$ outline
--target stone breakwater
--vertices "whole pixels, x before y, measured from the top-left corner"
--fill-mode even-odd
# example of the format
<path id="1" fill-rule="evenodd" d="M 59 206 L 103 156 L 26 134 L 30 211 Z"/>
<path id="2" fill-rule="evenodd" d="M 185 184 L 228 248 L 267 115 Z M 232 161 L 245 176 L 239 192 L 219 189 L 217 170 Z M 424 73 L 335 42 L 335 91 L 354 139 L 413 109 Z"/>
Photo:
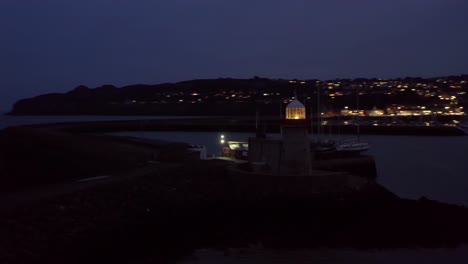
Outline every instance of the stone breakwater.
<path id="1" fill-rule="evenodd" d="M 2 182 L 10 182 L 10 193 L 19 189 L 23 190 L 20 194 L 31 197 L 31 202 L 0 211 L 0 263 L 55 263 L 111 262 L 120 263 L 154 261 L 175 261 L 196 249 L 210 247 L 220 248 L 243 247 L 253 244 L 274 248 L 348 247 L 361 248 L 389 248 L 422 246 L 433 247 L 449 247 L 468 242 L 468 210 L 463 207 L 440 203 L 423 198 L 416 200 L 400 199 L 371 179 L 359 191 L 351 190 L 338 193 L 312 193 L 302 192 L 300 197 L 287 192 L 263 191 L 259 181 L 240 177 L 228 169 L 232 164 L 220 160 L 198 161 L 187 152 L 185 144 L 135 142 L 130 139 L 98 135 L 94 133 L 148 128 L 147 123 L 154 127 L 188 126 L 208 122 L 207 118 L 192 120 L 148 121 L 110 122 L 44 125 L 10 128 L 2 131 L 0 136 L 2 167 Z M 55 187 L 61 191 L 34 200 L 34 192 L 28 192 L 22 184 L 31 179 L 36 181 L 27 188 L 42 189 L 44 181 L 56 183 Z M 84 176 L 110 175 L 112 180 L 100 181 L 82 188 L 63 187 Z"/>
<path id="2" fill-rule="evenodd" d="M 148 161 L 157 159 L 165 161 L 178 161 L 190 158 L 187 152 L 187 144 L 181 143 L 152 141 L 151 143 L 137 142 L 129 138 L 109 136 L 100 134 L 103 130 L 110 131 L 116 131 L 121 128 L 139 127 L 139 121 L 130 121 L 128 122 L 107 122 L 69 123 L 23 126 L 6 128 L 0 131 L 0 191 L 13 191 L 20 188 L 26 188 L 37 185 L 61 182 L 102 175 L 118 175 L 146 165 Z"/>
<path id="3" fill-rule="evenodd" d="M 66 129 L 70 131 L 83 132 L 93 132 L 134 131 L 154 130 L 165 131 L 220 131 L 243 132 L 254 132 L 256 124 L 256 120 L 252 117 L 238 116 L 231 116 L 227 117 L 184 118 L 158 120 L 150 119 L 142 120 L 120 121 L 81 122 L 74 125 L 68 124 Z M 389 126 L 383 125 L 377 126 L 360 124 L 360 134 L 393 135 L 441 136 L 460 136 L 465 135 L 463 131 L 454 126 L 433 126 L 411 125 L 395 125 Z M 276 117 L 262 117 L 258 122 L 258 127 L 270 133 L 280 133 L 280 120 Z M 323 131 L 344 134 L 356 134 L 357 130 L 356 125 L 328 125 L 323 126 Z M 312 132 L 317 133 L 315 125 Z"/>
<path id="4" fill-rule="evenodd" d="M 182 143 L 133 140 L 129 138 L 104 135 L 103 133 L 123 131 L 217 131 L 221 132 L 232 131 L 252 131 L 254 127 L 252 120 L 238 119 L 202 118 L 189 118 L 185 119 L 114 121 L 63 123 L 10 127 L 0 131 L 0 191 L 8 191 L 46 183 L 64 182 L 81 178 L 120 174 L 126 171 L 130 171 L 134 168 L 144 166 L 151 160 L 168 161 L 178 161 L 196 158 L 187 152 L 188 144 Z M 318 169 L 342 169 L 370 177 L 375 177 L 375 167 L 372 161 L 368 162 L 361 158 L 361 161 L 347 162 L 322 161 L 316 163 Z"/>

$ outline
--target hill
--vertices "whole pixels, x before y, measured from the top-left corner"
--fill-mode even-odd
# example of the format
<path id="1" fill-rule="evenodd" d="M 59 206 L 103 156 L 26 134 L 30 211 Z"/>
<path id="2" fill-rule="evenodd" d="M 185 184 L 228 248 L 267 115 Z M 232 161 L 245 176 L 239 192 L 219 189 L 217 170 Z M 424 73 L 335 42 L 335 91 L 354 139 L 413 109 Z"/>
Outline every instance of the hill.
<path id="1" fill-rule="evenodd" d="M 112 85 L 106 85 L 92 89 L 85 86 L 79 86 L 66 93 L 47 94 L 20 100 L 16 102 L 10 114 L 17 115 L 252 115 L 259 109 L 262 114 L 277 115 L 281 104 L 285 104 L 295 95 L 308 106 L 317 106 L 318 87 L 320 90 L 320 103 L 324 111 L 339 111 L 347 106 L 355 110 L 357 93 L 359 93 L 359 109 L 385 109 L 398 106 L 408 107 L 427 106 L 426 109 L 449 109 L 443 107 L 464 106 L 467 100 L 468 82 L 468 75 L 426 79 L 410 78 L 389 80 L 373 79 L 340 79 L 327 81 L 311 80 L 289 80 L 260 78 L 242 79 L 223 78 L 215 79 L 204 79 L 153 85 L 136 84 L 119 88 Z"/>

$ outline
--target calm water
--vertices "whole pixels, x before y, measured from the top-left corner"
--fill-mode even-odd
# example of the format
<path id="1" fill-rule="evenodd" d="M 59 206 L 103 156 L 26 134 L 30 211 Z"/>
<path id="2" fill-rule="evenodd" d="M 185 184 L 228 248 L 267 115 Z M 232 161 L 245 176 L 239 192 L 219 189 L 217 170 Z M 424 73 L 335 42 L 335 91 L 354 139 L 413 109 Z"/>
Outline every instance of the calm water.
<path id="1" fill-rule="evenodd" d="M 122 120 L 140 120 L 147 119 L 186 118 L 186 116 L 181 116 L 177 117 L 173 116 L 15 116 L 1 115 L 0 113 L 0 129 L 11 126 L 47 123 L 74 122 L 93 121 L 99 121 Z"/>
<path id="2" fill-rule="evenodd" d="M 468 137 L 420 137 L 398 136 L 361 136 L 362 140 L 371 143 L 372 149 L 368 152 L 376 158 L 378 173 L 378 181 L 383 185 L 401 197 L 416 198 L 423 196 L 445 202 L 468 206 L 468 157 L 466 153 L 468 149 Z M 180 263 L 202 263 L 206 264 L 217 263 L 233 264 L 240 263 L 372 263 L 468 263 L 468 246 L 455 249 L 385 250 L 379 251 L 335 250 L 324 249 L 316 250 L 281 251 L 259 250 L 246 249 L 232 251 L 228 253 L 211 250 L 198 250 L 192 258 L 183 261 Z M 148 138 L 185 142 L 207 146 L 209 153 L 216 155 L 220 153 L 221 145 L 219 141 L 221 133 L 225 135 L 226 140 L 237 140 L 242 141 L 253 135 L 249 133 L 177 132 L 122 132 L 117 134 L 143 137 Z M 80 121 L 121 120 L 156 119 L 167 118 L 160 116 L 13 116 L 0 116 L 0 129 L 9 126 L 27 124 Z"/>

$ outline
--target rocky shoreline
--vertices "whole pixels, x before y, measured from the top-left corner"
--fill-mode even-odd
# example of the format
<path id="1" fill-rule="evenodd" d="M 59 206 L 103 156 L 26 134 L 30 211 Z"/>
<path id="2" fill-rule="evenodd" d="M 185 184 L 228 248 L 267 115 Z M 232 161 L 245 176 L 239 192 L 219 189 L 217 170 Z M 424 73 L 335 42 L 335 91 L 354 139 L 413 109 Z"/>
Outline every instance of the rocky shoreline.
<path id="1" fill-rule="evenodd" d="M 110 174 L 113 180 L 99 181 L 84 188 L 75 188 L 0 211 L 0 263 L 57 263 L 112 262 L 117 263 L 174 262 L 200 248 L 224 248 L 243 247 L 253 244 L 268 248 L 288 248 L 347 247 L 363 249 L 383 248 L 434 247 L 452 247 L 468 242 L 468 211 L 465 207 L 441 203 L 424 198 L 417 200 L 401 199 L 373 181 L 369 181 L 365 188 L 358 192 L 354 191 L 296 197 L 286 193 L 254 191 L 238 193 L 243 180 L 227 172 L 230 163 L 222 160 L 199 161 L 184 152 L 184 145 L 153 144 L 137 143 L 127 139 L 88 134 L 94 130 L 100 132 L 121 128 L 125 122 L 43 125 L 12 128 L 2 131 L 0 137 L 3 172 L 15 172 L 9 193 L 19 189 L 21 183 L 35 177 L 57 183 L 74 181 L 78 177 Z M 12 175 L 2 174 L 2 181 L 7 183 Z M 58 164 L 56 159 L 61 156 L 66 157 L 58 160 L 64 164 Z M 80 162 L 74 168 L 70 162 Z M 41 189 L 43 185 L 30 186 Z"/>
<path id="2" fill-rule="evenodd" d="M 312 248 L 323 247 L 369 249 L 422 247 L 452 247 L 468 242 L 468 209 L 459 206 L 443 204 L 423 198 L 419 200 L 400 199 L 379 186 L 372 184 L 364 191 L 359 193 L 292 199 L 287 195 L 262 195 L 260 191 L 241 197 L 234 195 L 231 178 L 223 176 L 226 163 L 218 161 L 184 163 L 175 167 L 160 166 L 157 172 L 140 177 L 98 185 L 92 188 L 44 200 L 30 207 L 26 206 L 1 214 L 0 262 L 5 263 L 28 263 L 46 261 L 56 263 L 79 263 L 91 261 L 122 263 L 153 260 L 174 262 L 200 248 L 214 248 L 223 249 L 248 246 L 254 244 L 267 248 Z"/>

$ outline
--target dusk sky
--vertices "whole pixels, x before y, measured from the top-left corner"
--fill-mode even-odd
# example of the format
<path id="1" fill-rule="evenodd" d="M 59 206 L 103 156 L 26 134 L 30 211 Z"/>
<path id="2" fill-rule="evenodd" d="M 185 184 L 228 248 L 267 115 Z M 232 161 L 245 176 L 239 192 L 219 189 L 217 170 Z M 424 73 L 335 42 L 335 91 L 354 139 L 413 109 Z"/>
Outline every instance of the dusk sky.
<path id="1" fill-rule="evenodd" d="M 321 1 L 277 0 L 111 0 L 0 0 L 0 111 L 7 111 L 17 99 L 52 92 L 65 92 L 81 84 L 92 87 L 108 84 L 119 86 L 138 83 L 153 84 L 200 78 L 234 77 L 249 78 L 256 76 L 275 78 L 331 79 L 338 78 L 370 77 L 387 78 L 413 76 L 425 77 L 468 74 L 468 0 L 325 0 Z"/>

